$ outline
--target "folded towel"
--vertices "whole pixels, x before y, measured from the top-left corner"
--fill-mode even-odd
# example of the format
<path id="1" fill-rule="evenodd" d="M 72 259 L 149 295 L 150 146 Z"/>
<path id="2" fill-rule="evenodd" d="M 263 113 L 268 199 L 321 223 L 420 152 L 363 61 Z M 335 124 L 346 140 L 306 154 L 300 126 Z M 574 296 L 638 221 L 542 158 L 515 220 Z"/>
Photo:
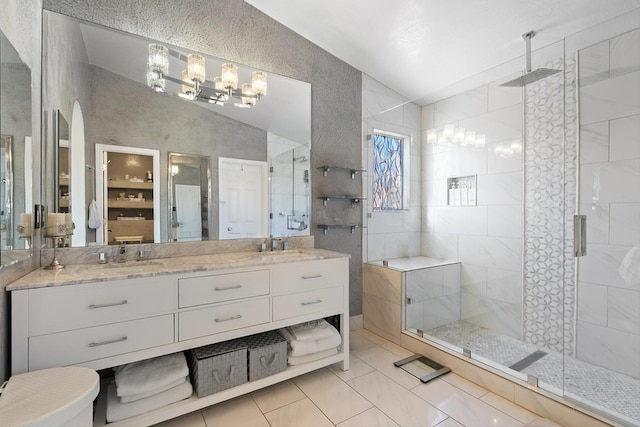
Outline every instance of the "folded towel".
<path id="1" fill-rule="evenodd" d="M 315 340 L 330 337 L 338 333 L 335 328 L 323 319 L 306 322 L 288 327 L 289 330 L 295 338 L 296 340 L 300 341 Z"/>
<path id="2" fill-rule="evenodd" d="M 191 383 L 185 380 L 182 384 L 155 395 L 132 402 L 128 403 L 121 403 L 117 398 L 115 385 L 112 383 L 108 386 L 106 415 L 107 422 L 113 422 L 145 413 L 185 399 L 191 397 L 193 391 Z"/>
<path id="3" fill-rule="evenodd" d="M 297 365 L 306 363 L 325 358 L 333 355 L 338 353 L 338 348 L 334 348 L 327 350 L 302 356 L 289 356 L 287 360 L 289 365 Z"/>
<path id="4" fill-rule="evenodd" d="M 119 400 L 122 403 L 128 403 L 132 402 L 148 397 L 155 395 L 172 388 L 182 384 L 189 379 L 188 375 L 164 386 L 162 386 L 155 390 L 151 390 L 147 392 L 135 395 L 125 396 L 120 397 Z"/>
<path id="5" fill-rule="evenodd" d="M 131 363 L 114 368 L 118 397 L 129 396 L 133 396 L 157 390 L 164 386 L 188 375 L 188 368 L 184 354 L 181 352 Z"/>
<path id="6" fill-rule="evenodd" d="M 336 334 L 329 337 L 311 341 L 297 341 L 286 327 L 279 330 L 279 331 L 288 342 L 289 349 L 288 352 L 288 356 L 300 356 L 315 353 L 337 347 L 341 342 L 341 337 L 336 330 Z"/>

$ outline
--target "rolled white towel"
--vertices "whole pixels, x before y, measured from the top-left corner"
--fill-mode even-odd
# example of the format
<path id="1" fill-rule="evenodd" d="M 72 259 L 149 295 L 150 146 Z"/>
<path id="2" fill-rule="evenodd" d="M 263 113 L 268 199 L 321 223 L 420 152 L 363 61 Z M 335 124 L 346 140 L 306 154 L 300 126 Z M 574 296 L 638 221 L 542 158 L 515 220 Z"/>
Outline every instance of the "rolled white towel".
<path id="1" fill-rule="evenodd" d="M 295 338 L 296 340 L 300 341 L 315 340 L 323 338 L 327 338 L 338 334 L 337 330 L 324 319 L 319 319 L 295 325 L 288 327 L 289 330 Z"/>
<path id="2" fill-rule="evenodd" d="M 153 358 L 131 363 L 114 368 L 117 395 L 120 397 L 140 395 L 141 394 L 156 391 L 162 387 L 188 375 L 188 368 L 184 354 L 181 352 Z"/>
<path id="3" fill-rule="evenodd" d="M 289 356 L 287 361 L 289 365 L 297 365 L 306 363 L 325 358 L 333 355 L 338 353 L 337 347 L 331 349 L 315 353 L 302 356 Z"/>
<path id="4" fill-rule="evenodd" d="M 190 397 L 193 391 L 191 383 L 185 380 L 182 384 L 155 395 L 132 402 L 128 403 L 121 403 L 116 394 L 116 386 L 112 382 L 109 386 L 107 394 L 107 403 L 106 414 L 107 422 L 113 422 L 145 413 L 185 399 Z"/>
<path id="5" fill-rule="evenodd" d="M 296 340 L 286 327 L 279 330 L 279 331 L 288 342 L 289 347 L 288 356 L 302 356 L 326 350 L 337 347 L 341 342 L 341 337 L 336 330 L 336 334 L 329 337 L 311 341 L 300 341 Z"/>
<path id="6" fill-rule="evenodd" d="M 119 401 L 122 403 L 128 403 L 132 402 L 161 393 L 162 392 L 177 386 L 180 385 L 186 381 L 188 381 L 189 376 L 186 376 L 166 385 L 159 388 L 155 390 L 151 390 L 147 392 L 135 395 L 125 396 L 119 397 Z"/>

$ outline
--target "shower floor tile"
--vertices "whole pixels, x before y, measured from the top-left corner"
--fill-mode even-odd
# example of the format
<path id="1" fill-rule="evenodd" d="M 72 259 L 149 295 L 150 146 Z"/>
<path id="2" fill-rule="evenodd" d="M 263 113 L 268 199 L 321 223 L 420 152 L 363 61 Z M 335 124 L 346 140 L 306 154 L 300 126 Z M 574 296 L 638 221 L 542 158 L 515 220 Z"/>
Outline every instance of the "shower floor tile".
<path id="1" fill-rule="evenodd" d="M 549 353 L 521 371 L 522 373 L 536 376 L 540 382 L 564 390 L 567 395 L 608 412 L 640 422 L 640 380 L 617 372 L 568 357 L 565 359 L 562 354 L 537 347 L 519 340 L 464 321 L 459 321 L 426 331 L 423 335 L 433 337 L 457 347 L 469 349 L 472 353 L 504 366 L 508 367 L 537 351 L 542 350 Z"/>

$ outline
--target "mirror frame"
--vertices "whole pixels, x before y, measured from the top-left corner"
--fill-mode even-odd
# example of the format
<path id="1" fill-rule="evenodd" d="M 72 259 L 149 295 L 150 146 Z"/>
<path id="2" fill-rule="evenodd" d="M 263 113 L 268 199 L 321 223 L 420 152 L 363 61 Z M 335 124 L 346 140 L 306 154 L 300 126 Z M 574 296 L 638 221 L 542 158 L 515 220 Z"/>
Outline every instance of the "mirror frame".
<path id="1" fill-rule="evenodd" d="M 2 227 L 5 234 L 5 244 L 0 245 L 0 250 L 14 250 L 13 244 L 14 240 L 14 213 L 13 192 L 14 188 L 13 153 L 12 149 L 13 143 L 13 135 L 3 135 L 0 135 L 0 148 L 4 148 L 4 156 L 2 156 L 3 171 L 5 175 L 3 176 L 1 185 L 4 187 L 4 195 L 3 200 L 0 200 L 1 205 L 0 208 L 3 211 L 4 221 L 2 221 Z"/>

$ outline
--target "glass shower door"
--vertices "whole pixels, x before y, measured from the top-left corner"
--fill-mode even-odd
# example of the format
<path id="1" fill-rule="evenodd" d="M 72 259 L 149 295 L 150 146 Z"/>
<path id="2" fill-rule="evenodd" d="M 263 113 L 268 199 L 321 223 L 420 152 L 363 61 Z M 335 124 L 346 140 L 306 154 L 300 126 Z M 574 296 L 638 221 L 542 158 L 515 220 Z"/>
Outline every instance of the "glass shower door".
<path id="1" fill-rule="evenodd" d="M 579 186 L 579 213 L 587 218 L 587 254 L 578 259 L 577 284 L 577 305 L 574 354 L 566 359 L 565 395 L 593 408 L 606 411 L 625 424 L 640 425 L 640 28 L 599 42 L 578 52 L 580 131 Z"/>

